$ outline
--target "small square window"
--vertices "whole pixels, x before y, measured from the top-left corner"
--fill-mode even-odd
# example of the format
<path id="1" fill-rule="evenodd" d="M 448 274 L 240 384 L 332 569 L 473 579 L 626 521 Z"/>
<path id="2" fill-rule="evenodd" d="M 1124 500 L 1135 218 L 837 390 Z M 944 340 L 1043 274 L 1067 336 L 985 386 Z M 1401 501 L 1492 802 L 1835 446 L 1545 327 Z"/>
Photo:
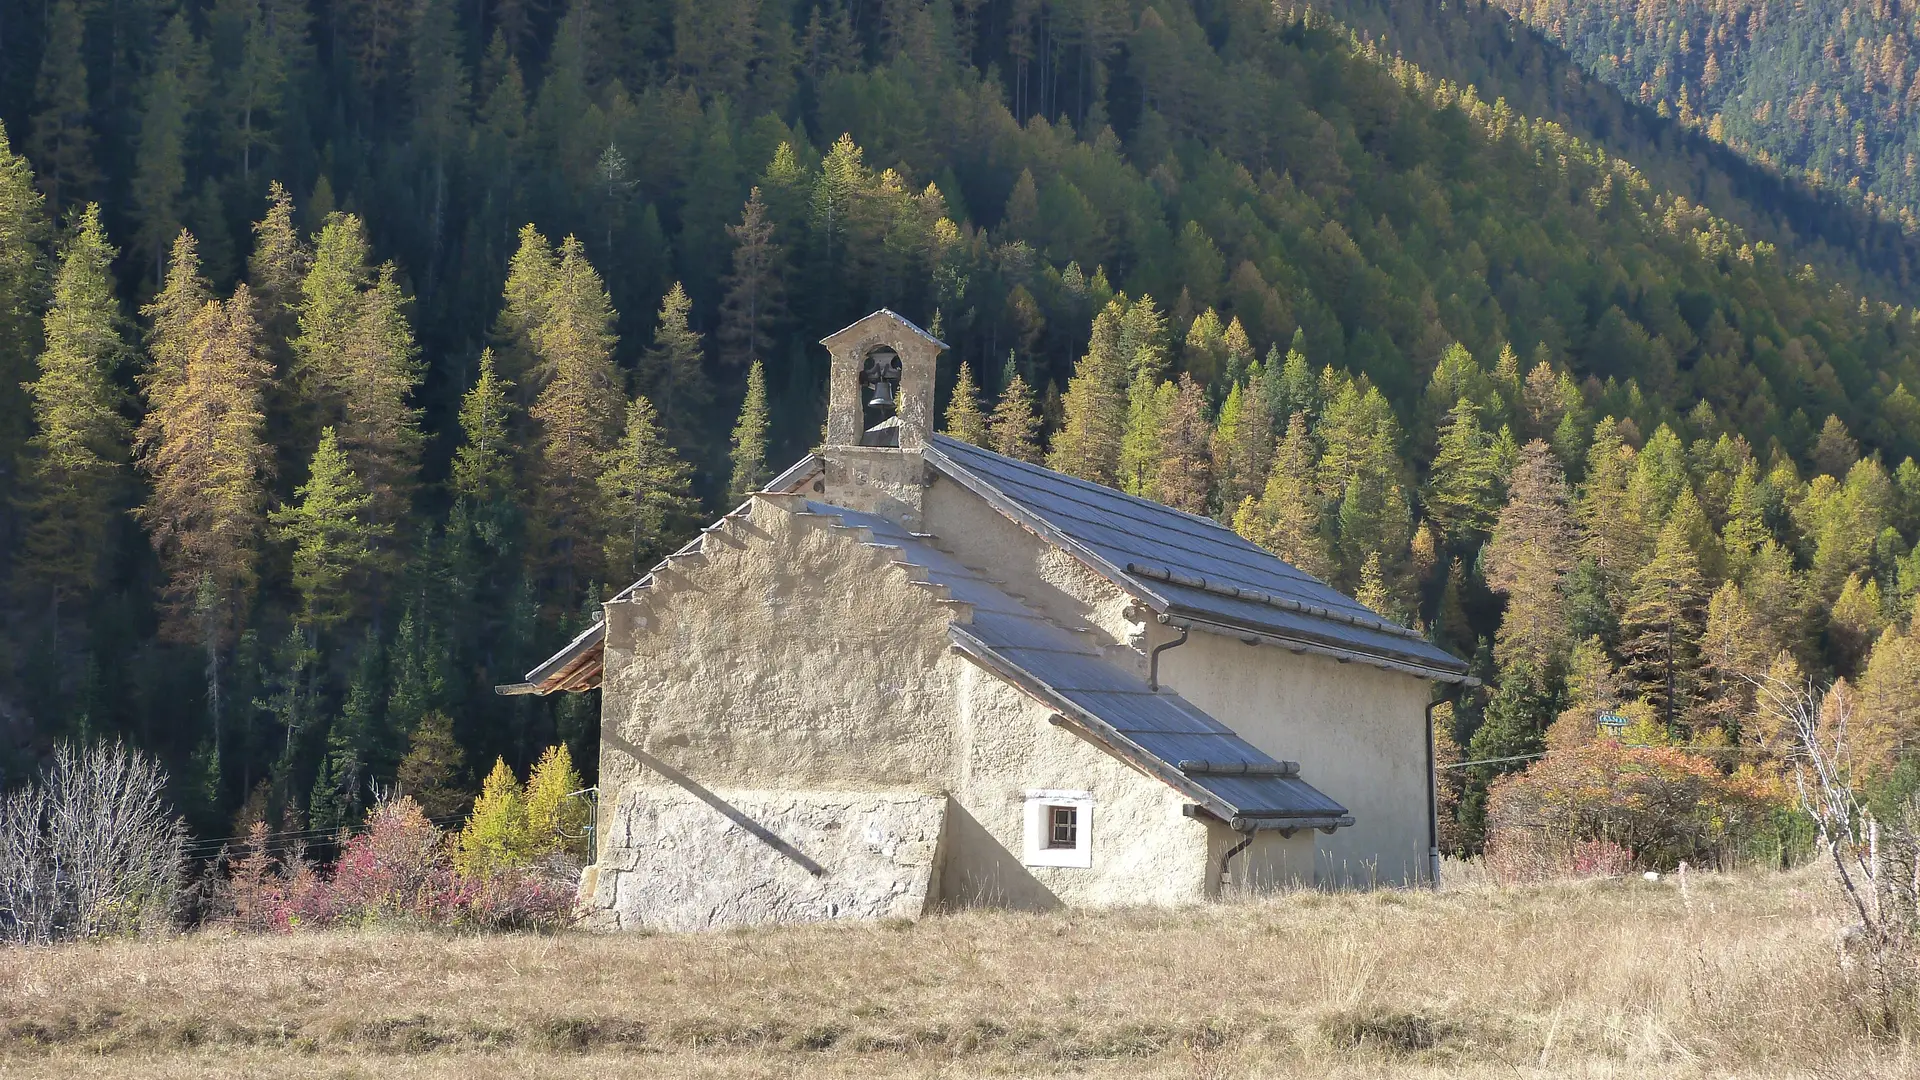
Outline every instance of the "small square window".
<path id="1" fill-rule="evenodd" d="M 1078 807 L 1070 805 L 1054 805 L 1047 808 L 1049 831 L 1047 846 L 1052 849 L 1072 849 L 1077 847 L 1078 825 Z"/>
<path id="2" fill-rule="evenodd" d="M 1087 868 L 1092 866 L 1091 833 L 1094 826 L 1092 796 L 1090 792 L 1052 789 L 1033 789 L 1025 793 L 1023 864 L 1030 866 Z"/>

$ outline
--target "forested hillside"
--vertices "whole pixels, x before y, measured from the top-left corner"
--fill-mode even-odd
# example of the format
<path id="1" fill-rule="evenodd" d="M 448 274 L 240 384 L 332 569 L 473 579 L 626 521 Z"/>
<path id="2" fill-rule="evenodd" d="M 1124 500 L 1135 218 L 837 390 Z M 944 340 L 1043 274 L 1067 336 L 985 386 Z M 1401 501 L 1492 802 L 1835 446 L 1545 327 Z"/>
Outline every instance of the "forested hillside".
<path id="1" fill-rule="evenodd" d="M 941 395 L 955 433 L 1221 518 L 1476 660 L 1490 687 L 1456 711 L 1456 735 L 1480 751 L 1536 746 L 1565 707 L 1634 712 L 1660 737 L 1730 745 L 1754 737 L 1741 676 L 1785 653 L 1809 673 L 1859 673 L 1883 629 L 1898 650 L 1919 577 L 1920 473 L 1920 339 L 1902 296 L 1912 256 L 1898 235 L 1818 231 L 1831 206 L 1800 216 L 1722 184 L 1676 195 L 1651 177 L 1686 172 L 1671 154 L 1650 174 L 1559 124 L 1430 73 L 1318 12 L 1243 0 L 925 2 L 293 0 L 0 0 L 0 459 L 6 462 L 8 776 L 57 737 L 122 732 L 166 759 L 202 829 L 261 814 L 329 827 L 359 815 L 373 784 L 401 784 L 437 815 L 455 813 L 496 754 L 522 767 L 557 735 L 590 764 L 595 702 L 494 697 L 693 528 L 819 438 L 828 332 L 885 304 L 950 341 Z"/>
<path id="2" fill-rule="evenodd" d="M 1915 89 L 1920 60 L 1915 54 L 1916 10 L 1897 0 L 1734 0 L 1709 4 L 1691 0 L 1655 5 L 1619 0 L 1499 0 L 1504 8 L 1564 45 L 1581 65 L 1628 96 L 1761 162 L 1809 179 L 1899 222 L 1910 233 L 1920 224 L 1920 90 Z"/>

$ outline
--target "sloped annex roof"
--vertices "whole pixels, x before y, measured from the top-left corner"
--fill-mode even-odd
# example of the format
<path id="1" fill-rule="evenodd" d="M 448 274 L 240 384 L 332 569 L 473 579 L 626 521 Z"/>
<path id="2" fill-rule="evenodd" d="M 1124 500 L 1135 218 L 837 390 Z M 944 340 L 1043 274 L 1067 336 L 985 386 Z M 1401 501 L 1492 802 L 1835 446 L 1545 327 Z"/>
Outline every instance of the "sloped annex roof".
<path id="1" fill-rule="evenodd" d="M 1287 647 L 1380 666 L 1444 682 L 1466 682 L 1467 665 L 1412 630 L 1390 622 L 1354 600 L 1239 536 L 1220 523 L 989 451 L 939 433 L 925 453 L 934 468 L 972 490 L 1003 513 L 1055 543 L 1160 615 L 1213 631 L 1262 639 Z"/>
<path id="2" fill-rule="evenodd" d="M 808 500 L 805 513 L 834 519 L 836 526 L 864 530 L 874 543 L 901 550 L 900 561 L 925 572 L 924 583 L 943 589 L 948 597 L 971 606 L 971 621 L 952 623 L 948 629 L 956 650 L 1056 711 L 1066 723 L 1115 755 L 1167 783 L 1237 829 L 1333 828 L 1353 824 L 1344 807 L 1299 778 L 1298 763 L 1277 760 L 1169 689 L 1151 690 L 1143 679 L 1106 660 L 1097 648 L 1007 595 L 986 578 L 886 518 Z"/>

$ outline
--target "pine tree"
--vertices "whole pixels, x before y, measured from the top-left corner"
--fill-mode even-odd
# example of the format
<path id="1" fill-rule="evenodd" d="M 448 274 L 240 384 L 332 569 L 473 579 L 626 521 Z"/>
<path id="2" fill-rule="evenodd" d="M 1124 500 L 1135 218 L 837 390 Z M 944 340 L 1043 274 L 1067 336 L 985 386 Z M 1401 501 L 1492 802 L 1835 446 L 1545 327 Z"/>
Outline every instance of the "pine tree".
<path id="1" fill-rule="evenodd" d="M 32 170 L 24 156 L 13 153 L 4 124 L 0 124 L 0 461 L 15 461 L 28 434 L 27 423 L 30 411 L 22 386 L 30 378 L 43 331 L 40 320 L 49 287 L 44 247 L 50 233 L 42 195 L 35 188 Z"/>
<path id="2" fill-rule="evenodd" d="M 702 446 L 700 414 L 711 401 L 712 389 L 707 376 L 702 336 L 689 325 L 691 301 L 679 282 L 675 282 L 664 297 L 657 318 L 653 345 L 644 356 L 643 368 L 654 399 L 659 405 L 670 440 L 676 446 L 695 452 Z"/>
<path id="3" fill-rule="evenodd" d="M 1479 407 L 1471 398 L 1463 397 L 1456 402 L 1439 432 L 1439 448 L 1433 462 L 1424 500 L 1428 514 L 1449 541 L 1462 548 L 1474 546 L 1488 534 L 1498 513 L 1499 484 L 1498 459 L 1491 451 L 1492 443 L 1478 422 Z"/>
<path id="4" fill-rule="evenodd" d="M 177 384 L 160 396 L 149 390 L 149 412 L 141 427 L 139 468 L 152 480 L 152 495 L 137 514 L 149 533 L 168 579 L 164 592 L 168 620 L 162 630 L 179 641 L 207 638 L 224 643 L 236 629 L 250 603 L 257 580 L 256 560 L 264 527 L 272 454 L 264 439 L 264 394 L 272 372 L 263 357 L 251 291 L 242 283 L 228 302 L 207 301 L 178 342 L 186 362 Z"/>
<path id="5" fill-rule="evenodd" d="M 459 419 L 463 440 L 453 459 L 450 481 L 453 492 L 477 507 L 489 506 L 511 497 L 513 490 L 513 448 L 508 434 L 513 409 L 508 397 L 513 385 L 497 375 L 492 349 L 482 350 L 477 379 L 462 398 Z"/>
<path id="6" fill-rule="evenodd" d="M 775 226 L 757 185 L 751 191 L 739 224 L 726 227 L 735 244 L 732 271 L 725 281 L 726 291 L 720 310 L 719 353 L 722 363 L 744 367 L 761 362 L 775 346 L 774 330 L 784 318 L 784 249 L 774 241 Z"/>
<path id="7" fill-rule="evenodd" d="M 969 363 L 962 361 L 944 419 L 945 434 L 978 446 L 988 446 L 990 439 L 988 418 L 981 405 L 980 394 Z"/>
<path id="8" fill-rule="evenodd" d="M 1036 413 L 1033 392 L 1022 376 L 1016 371 L 1006 380 L 1001 396 L 989 420 L 989 447 L 996 452 L 1021 461 L 1038 462 L 1041 456 L 1040 437 L 1041 417 Z"/>
<path id="9" fill-rule="evenodd" d="M 1205 413 L 1205 392 L 1190 374 L 1182 372 L 1176 392 L 1160 423 L 1160 458 L 1157 483 L 1158 497 L 1169 506 L 1192 514 L 1206 515 L 1208 501 L 1213 489 L 1213 467 L 1211 455 L 1212 432 Z"/>
<path id="10" fill-rule="evenodd" d="M 112 288 L 111 265 L 116 253 L 106 238 L 97 204 L 88 204 L 64 242 L 44 323 L 45 347 L 38 360 L 36 378 L 27 387 L 38 434 L 30 440 L 23 468 L 26 481 L 22 510 L 28 525 L 15 566 L 17 583 L 32 592 L 50 596 L 56 614 L 62 602 L 84 598 L 97 587 L 122 481 L 128 431 L 120 412 L 122 396 L 113 378 L 127 351 L 121 335 L 122 316 Z"/>
<path id="11" fill-rule="evenodd" d="M 602 456 L 617 440 L 622 409 L 621 379 L 612 362 L 614 313 L 604 287 L 577 240 L 569 236 L 556 267 L 553 288 L 542 304 L 543 312 L 531 335 L 545 384 L 530 414 L 539 427 L 537 531 L 565 602 L 570 605 L 578 587 L 596 578 L 601 546 L 592 541 L 600 520 L 596 503 Z"/>
<path id="12" fill-rule="evenodd" d="M 48 11 L 47 31 L 35 93 L 36 110 L 29 125 L 32 135 L 28 151 L 38 168 L 42 189 L 56 212 L 84 200 L 100 180 L 93 154 L 95 135 L 90 125 L 89 76 L 85 52 L 83 6 L 81 0 L 56 0 Z"/>
<path id="13" fill-rule="evenodd" d="M 730 501 L 737 504 L 759 489 L 769 479 L 770 473 L 767 464 L 768 438 L 770 422 L 764 363 L 756 358 L 749 367 L 746 393 L 735 425 L 732 432 L 730 457 L 732 470 L 729 487 Z"/>
<path id="14" fill-rule="evenodd" d="M 1670 726 L 1692 701 L 1707 594 L 1686 520 L 1678 513 L 1660 531 L 1652 559 L 1632 574 L 1632 586 L 1622 624 L 1624 672 Z"/>
<path id="15" fill-rule="evenodd" d="M 598 482 L 607 571 L 616 580 L 635 581 L 668 546 L 697 506 L 690 493 L 690 469 L 662 439 L 654 408 L 645 397 L 637 397 L 629 404 L 623 433 L 618 443 L 601 456 Z"/>
<path id="16" fill-rule="evenodd" d="M 187 167 L 189 129 L 204 93 L 206 58 L 189 25 L 185 13 L 176 13 L 161 35 L 152 72 L 142 93 L 143 100 L 130 189 L 137 225 L 133 237 L 132 249 L 146 258 L 155 282 L 161 280 L 169 247 L 181 230 L 188 182 Z"/>
<path id="17" fill-rule="evenodd" d="M 340 445 L 333 428 L 324 428 L 309 467 L 307 481 L 295 489 L 296 504 L 274 510 L 270 517 L 277 539 L 292 546 L 292 582 L 302 597 L 301 620 L 312 629 L 327 629 L 352 616 L 359 606 L 358 580 L 376 561 L 373 544 L 389 530 L 366 517 L 371 501 Z"/>
<path id="18" fill-rule="evenodd" d="M 1569 508 L 1569 494 L 1558 464 L 1547 444 L 1536 439 L 1523 448 L 1521 462 L 1513 474 L 1509 495 L 1482 555 L 1488 587 L 1507 596 L 1507 606 L 1496 635 L 1495 656 L 1502 667 L 1524 660 L 1543 672 L 1554 672 L 1571 647 L 1562 582 L 1574 566 L 1574 531 Z"/>

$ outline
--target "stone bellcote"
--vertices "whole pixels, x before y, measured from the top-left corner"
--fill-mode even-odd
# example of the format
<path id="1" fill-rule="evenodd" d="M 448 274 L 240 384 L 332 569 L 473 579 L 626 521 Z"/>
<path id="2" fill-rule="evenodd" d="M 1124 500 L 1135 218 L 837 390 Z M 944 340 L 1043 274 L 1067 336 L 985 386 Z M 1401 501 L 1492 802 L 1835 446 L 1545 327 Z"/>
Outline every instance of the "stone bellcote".
<path id="1" fill-rule="evenodd" d="M 947 346 L 909 320 L 890 310 L 881 309 L 822 339 L 831 356 L 826 446 L 894 445 L 902 449 L 920 449 L 928 446 L 932 432 L 937 357 Z M 870 356 L 884 356 L 888 349 L 899 357 L 898 385 L 894 388 L 897 441 L 890 437 L 883 442 L 868 434 L 862 373 Z"/>

